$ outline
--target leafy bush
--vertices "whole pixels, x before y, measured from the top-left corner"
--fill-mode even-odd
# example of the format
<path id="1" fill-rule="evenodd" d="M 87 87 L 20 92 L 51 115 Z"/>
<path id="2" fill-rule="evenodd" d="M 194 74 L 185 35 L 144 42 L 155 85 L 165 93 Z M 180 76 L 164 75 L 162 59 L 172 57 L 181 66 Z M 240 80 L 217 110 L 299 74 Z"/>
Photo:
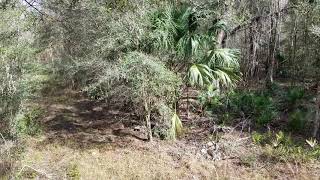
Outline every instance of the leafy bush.
<path id="1" fill-rule="evenodd" d="M 143 107 L 145 99 L 149 99 L 150 103 L 153 104 L 163 101 L 167 104 L 172 104 L 176 101 L 177 91 L 180 87 L 181 83 L 181 79 L 173 72 L 167 69 L 164 64 L 155 58 L 137 52 L 133 52 L 126 55 L 124 60 L 120 66 L 123 77 L 126 82 L 126 85 L 130 87 L 131 95 L 129 98 L 138 106 Z"/>

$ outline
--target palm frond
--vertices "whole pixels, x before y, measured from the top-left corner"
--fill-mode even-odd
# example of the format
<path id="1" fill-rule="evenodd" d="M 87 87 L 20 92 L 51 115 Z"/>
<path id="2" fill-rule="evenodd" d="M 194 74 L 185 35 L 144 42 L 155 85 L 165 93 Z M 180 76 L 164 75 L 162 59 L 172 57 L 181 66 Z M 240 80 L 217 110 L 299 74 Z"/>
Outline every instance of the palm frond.
<path id="1" fill-rule="evenodd" d="M 198 54 L 199 54 L 199 50 L 201 49 L 201 45 L 202 46 L 204 41 L 203 40 L 203 39 L 206 38 L 199 34 L 187 33 L 181 38 L 180 38 L 177 44 L 177 51 L 181 56 L 188 57 L 194 56 Z"/>
<path id="2" fill-rule="evenodd" d="M 317 26 L 313 25 L 311 29 L 310 29 L 312 33 L 319 37 L 320 37 L 320 26 Z"/>
<path id="3" fill-rule="evenodd" d="M 214 78 L 212 72 L 212 71 L 207 65 L 201 64 L 195 64 L 190 67 L 188 75 L 189 79 L 189 82 L 191 86 L 198 86 L 203 87 L 203 86 L 211 83 Z"/>
<path id="4" fill-rule="evenodd" d="M 236 72 L 232 69 L 226 68 L 216 67 L 213 71 L 213 75 L 215 79 L 216 80 L 222 83 L 225 87 L 230 88 L 234 87 L 235 83 L 237 82 L 241 79 L 239 75 L 235 73 Z"/>
<path id="5" fill-rule="evenodd" d="M 209 34 L 217 34 L 219 30 L 220 31 L 221 30 L 228 31 L 228 27 L 226 22 L 222 20 L 218 20 L 220 21 L 215 22 L 211 27 L 209 30 Z"/>
<path id="6" fill-rule="evenodd" d="M 161 49 L 168 50 L 173 49 L 175 40 L 175 37 L 177 33 L 176 26 L 173 14 L 174 10 L 172 6 L 167 6 L 164 10 L 154 14 L 151 17 L 152 27 L 153 31 L 152 36 L 156 43 L 155 42 L 156 47 Z"/>
<path id="7" fill-rule="evenodd" d="M 210 50 L 207 52 L 207 56 L 205 57 L 205 61 L 211 68 L 220 67 L 235 68 L 239 68 L 239 64 L 238 60 L 239 56 L 239 51 L 237 50 L 225 48 L 221 48 L 219 49 L 214 49 Z"/>
<path id="8" fill-rule="evenodd" d="M 171 121 L 172 125 L 171 123 L 170 136 L 173 140 L 174 139 L 179 136 L 182 135 L 183 131 L 183 126 L 181 121 L 178 115 L 175 113 L 172 118 Z"/>

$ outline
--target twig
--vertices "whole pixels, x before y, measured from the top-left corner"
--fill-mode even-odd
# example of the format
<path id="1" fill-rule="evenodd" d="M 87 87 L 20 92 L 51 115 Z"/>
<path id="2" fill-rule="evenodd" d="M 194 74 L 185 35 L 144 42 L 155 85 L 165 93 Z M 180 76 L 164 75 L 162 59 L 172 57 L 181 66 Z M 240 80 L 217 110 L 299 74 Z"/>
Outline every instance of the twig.
<path id="1" fill-rule="evenodd" d="M 22 0 L 25 2 L 29 5 L 29 7 L 33 8 L 34 9 L 40 14 L 43 16 L 47 15 L 45 14 L 38 9 L 38 8 L 33 5 L 33 2 L 35 1 L 30 2 L 26 0 Z"/>
<path id="2" fill-rule="evenodd" d="M 2 134 L 3 133 L 0 133 L 1 137 L 3 140 L 5 144 L 6 145 L 7 145 L 7 141 L 6 140 Z"/>

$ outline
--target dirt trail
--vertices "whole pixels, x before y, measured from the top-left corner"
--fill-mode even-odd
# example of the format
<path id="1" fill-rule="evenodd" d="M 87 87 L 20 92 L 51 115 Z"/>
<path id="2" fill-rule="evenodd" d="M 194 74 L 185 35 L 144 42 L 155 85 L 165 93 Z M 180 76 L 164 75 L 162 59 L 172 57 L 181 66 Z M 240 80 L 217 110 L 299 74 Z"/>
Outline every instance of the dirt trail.
<path id="1" fill-rule="evenodd" d="M 283 177 L 281 171 L 282 165 L 277 166 L 278 170 L 271 174 L 269 170 L 276 166 L 257 165 L 251 166 L 242 165 L 240 157 L 246 154 L 252 155 L 252 151 L 256 151 L 249 139 L 236 133 L 231 133 L 224 134 L 218 150 L 214 152 L 214 155 L 221 153 L 220 160 L 213 161 L 209 153 L 208 144 L 214 142 L 207 128 L 208 124 L 203 121 L 201 123 L 191 122 L 184 124 L 189 131 L 184 138 L 176 141 L 164 141 L 156 140 L 151 143 L 145 141 L 146 137 L 138 117 L 120 110 L 103 102 L 99 103 L 78 95 L 77 93 L 66 93 L 56 94 L 52 97 L 45 98 L 39 103 L 47 112 L 41 120 L 44 130 L 41 137 L 30 138 L 26 139 L 26 148 L 17 171 L 17 176 L 23 179 L 34 178 L 45 179 L 151 179 L 254 179 Z M 299 168 L 299 172 L 285 174 L 291 178 L 310 173 Z M 202 154 L 205 149 L 206 155 Z"/>

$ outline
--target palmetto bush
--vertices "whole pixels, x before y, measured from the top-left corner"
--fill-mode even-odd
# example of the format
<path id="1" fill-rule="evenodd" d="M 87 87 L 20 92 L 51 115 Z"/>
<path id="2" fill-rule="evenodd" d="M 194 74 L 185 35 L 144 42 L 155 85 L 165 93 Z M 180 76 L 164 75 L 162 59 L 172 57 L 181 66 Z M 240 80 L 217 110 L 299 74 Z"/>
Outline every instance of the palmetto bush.
<path id="1" fill-rule="evenodd" d="M 212 85 L 214 82 L 218 87 L 216 88 L 227 87 L 232 87 L 239 78 L 239 73 L 237 73 L 239 69 L 238 57 L 239 53 L 237 50 L 220 48 L 216 48 L 215 36 L 219 28 L 224 28 L 223 23 L 219 21 L 210 26 L 203 25 L 203 23 L 198 16 L 199 12 L 197 12 L 188 5 L 169 5 L 153 13 L 151 17 L 152 30 L 151 37 L 153 40 L 154 48 L 167 52 L 173 53 L 180 61 L 175 63 L 183 63 L 189 70 L 188 74 L 189 84 L 193 86 L 202 86 Z"/>

